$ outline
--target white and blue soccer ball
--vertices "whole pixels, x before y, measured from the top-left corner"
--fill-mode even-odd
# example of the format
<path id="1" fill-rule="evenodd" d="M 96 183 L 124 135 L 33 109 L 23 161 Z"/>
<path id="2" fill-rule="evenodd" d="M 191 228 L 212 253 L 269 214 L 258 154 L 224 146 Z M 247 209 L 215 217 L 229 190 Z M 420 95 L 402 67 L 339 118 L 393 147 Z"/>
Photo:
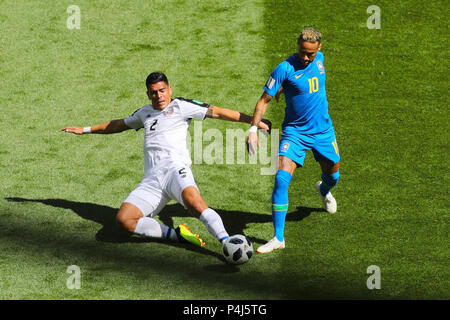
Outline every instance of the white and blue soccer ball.
<path id="1" fill-rule="evenodd" d="M 229 238 L 223 241 L 223 248 L 222 246 L 223 255 L 227 262 L 231 264 L 243 264 L 247 262 L 252 257 L 253 251 L 253 247 L 251 242 L 248 238 L 243 235 L 238 234 L 229 237 Z"/>

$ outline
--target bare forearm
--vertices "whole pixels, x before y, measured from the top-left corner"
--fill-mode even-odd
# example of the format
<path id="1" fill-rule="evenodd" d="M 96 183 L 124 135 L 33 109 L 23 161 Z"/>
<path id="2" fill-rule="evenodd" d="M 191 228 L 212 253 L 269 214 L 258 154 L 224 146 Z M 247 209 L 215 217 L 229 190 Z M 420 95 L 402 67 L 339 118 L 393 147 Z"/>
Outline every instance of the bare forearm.
<path id="1" fill-rule="evenodd" d="M 212 106 L 210 114 L 211 114 L 211 118 L 219 119 L 229 121 L 242 122 L 251 124 L 252 117 L 246 114 L 234 110 L 216 107 L 217 106 Z"/>
<path id="2" fill-rule="evenodd" d="M 123 119 L 119 119 L 121 120 L 114 120 L 92 126 L 91 127 L 91 133 L 102 134 L 107 134 L 118 133 L 123 131 L 127 129 L 127 128 L 124 123 Z"/>
<path id="3" fill-rule="evenodd" d="M 256 149 L 260 146 L 258 137 L 257 133 L 254 129 L 254 127 L 258 127 L 262 124 L 263 116 L 270 101 L 273 97 L 264 92 L 257 102 L 255 108 L 251 123 L 252 127 L 250 128 L 249 133 L 247 140 L 247 149 L 250 155 L 256 155 Z M 270 131 L 270 121 L 269 123 L 269 133 Z"/>
<path id="4" fill-rule="evenodd" d="M 241 122 L 251 124 L 253 118 L 252 117 L 252 116 L 242 113 L 240 113 L 239 122 Z"/>
<path id="5" fill-rule="evenodd" d="M 262 120 L 268 105 L 272 98 L 271 96 L 264 93 L 258 101 L 257 101 L 251 123 L 252 126 L 258 126 L 261 120 Z"/>
<path id="6" fill-rule="evenodd" d="M 105 134 L 109 134 L 121 132 L 129 129 L 125 124 L 123 119 L 118 120 L 114 120 L 110 121 L 100 124 L 94 125 L 90 127 L 67 127 L 60 129 L 65 132 L 72 133 L 80 135 L 86 133 Z"/>
<path id="7" fill-rule="evenodd" d="M 207 113 L 207 117 L 224 120 L 228 121 L 239 122 L 250 124 L 252 123 L 252 116 L 245 114 L 241 112 L 229 109 L 224 108 L 220 108 L 216 106 L 210 106 L 210 107 Z M 258 128 L 267 130 L 267 124 L 260 123 L 258 127 Z"/>
<path id="8" fill-rule="evenodd" d="M 241 113 L 237 111 L 229 109 L 222 108 L 215 106 L 211 105 L 208 109 L 206 116 L 210 118 L 217 119 L 219 119 L 229 121 L 236 121 L 236 122 L 240 121 L 241 115 Z"/>

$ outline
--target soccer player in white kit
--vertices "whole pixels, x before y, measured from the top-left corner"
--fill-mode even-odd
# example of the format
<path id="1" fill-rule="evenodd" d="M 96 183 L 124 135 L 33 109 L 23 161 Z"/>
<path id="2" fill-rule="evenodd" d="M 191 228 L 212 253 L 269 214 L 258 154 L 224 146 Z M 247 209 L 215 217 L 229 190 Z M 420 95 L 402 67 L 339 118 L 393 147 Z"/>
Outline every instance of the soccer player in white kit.
<path id="1" fill-rule="evenodd" d="M 89 127 L 64 127 L 62 131 L 77 134 L 93 133 L 102 134 L 118 133 L 127 130 L 144 128 L 144 141 L 145 175 L 143 179 L 136 189 L 132 191 L 122 204 L 116 218 L 118 224 L 126 230 L 147 237 L 171 239 L 175 241 L 188 242 L 202 246 L 206 245 L 198 235 L 192 233 L 187 226 L 183 224 L 174 229 L 160 223 L 153 218 L 160 212 L 169 200 L 173 199 L 180 203 L 195 217 L 200 219 L 210 233 L 221 242 L 229 237 L 219 215 L 205 203 L 201 196 L 190 168 L 191 164 L 190 155 L 186 145 L 187 132 L 191 119 L 200 119 L 211 118 L 251 123 L 252 117 L 236 111 L 211 105 L 195 100 L 180 98 L 172 99 L 172 89 L 165 75 L 159 72 L 153 72 L 146 79 L 147 94 L 152 103 L 139 109 L 127 118 L 111 121 Z M 266 120 L 260 123 L 259 128 L 270 131 L 270 122 Z"/>

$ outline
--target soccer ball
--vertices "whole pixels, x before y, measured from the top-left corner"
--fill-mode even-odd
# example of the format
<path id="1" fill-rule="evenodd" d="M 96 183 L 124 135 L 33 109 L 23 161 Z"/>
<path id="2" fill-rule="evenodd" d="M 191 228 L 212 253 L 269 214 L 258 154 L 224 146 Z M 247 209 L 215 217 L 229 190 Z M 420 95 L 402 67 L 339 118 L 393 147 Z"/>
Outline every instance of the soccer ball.
<path id="1" fill-rule="evenodd" d="M 251 242 L 248 238 L 243 235 L 237 234 L 239 235 L 234 235 L 230 237 L 224 241 L 222 251 L 223 249 L 223 255 L 227 262 L 231 264 L 242 264 L 247 262 L 251 257 L 253 253 L 253 247 Z"/>

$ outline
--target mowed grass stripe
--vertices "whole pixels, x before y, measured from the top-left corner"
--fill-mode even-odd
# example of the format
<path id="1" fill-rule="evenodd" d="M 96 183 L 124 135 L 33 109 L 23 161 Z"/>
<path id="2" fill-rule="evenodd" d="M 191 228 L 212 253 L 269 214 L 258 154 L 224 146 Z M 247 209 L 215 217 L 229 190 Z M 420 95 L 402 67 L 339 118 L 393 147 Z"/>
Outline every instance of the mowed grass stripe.
<path id="1" fill-rule="evenodd" d="M 142 133 L 129 132 L 112 136 L 74 136 L 58 132 L 65 125 L 87 125 L 127 116 L 147 102 L 144 85 L 146 74 L 159 69 L 169 76 L 175 94 L 251 113 L 256 98 L 260 93 L 264 61 L 262 32 L 264 7 L 257 1 L 244 3 L 213 1 L 199 3 L 192 1 L 134 2 L 95 3 L 81 1 L 81 30 L 68 30 L 65 24 L 67 3 L 52 3 L 44 8 L 36 4 L 21 4 L 2 2 L 3 23 L 13 30 L 2 39 L 5 46 L 1 61 L 3 84 L 0 94 L 6 103 L 2 105 L 2 118 L 6 124 L 2 141 L 0 157 L 3 172 L 0 203 L 2 222 L 1 285 L 0 296 L 4 299 L 115 299 L 181 299 L 270 298 L 274 279 L 248 276 L 263 273 L 258 263 L 250 264 L 243 270 L 228 269 L 219 258 L 221 246 L 206 233 L 202 224 L 186 215 L 180 207 L 173 209 L 175 217 L 161 216 L 168 225 L 186 222 L 208 240 L 209 250 L 206 254 L 184 247 L 156 241 L 139 243 L 102 238 L 102 229 L 111 227 L 115 210 L 143 176 Z M 260 172 L 253 166 L 223 166 L 217 170 L 213 165 L 195 165 L 193 169 L 205 199 L 219 210 L 228 210 L 228 222 L 234 221 L 233 214 L 246 210 L 256 222 L 260 211 L 247 204 L 247 200 L 267 193 L 259 186 L 260 194 L 254 197 L 253 190 L 240 189 L 240 195 L 229 191 L 227 186 L 256 179 Z M 82 289 L 78 291 L 66 289 L 66 267 L 73 264 L 79 265 L 82 273 Z M 204 129 L 217 128 L 223 131 L 230 126 L 247 126 L 210 120 L 204 122 Z M 240 216 L 237 231 L 247 226 Z M 242 178 L 248 170 L 250 178 Z M 235 201 L 241 207 L 232 207 Z"/>
<path id="2" fill-rule="evenodd" d="M 448 161 L 442 158 L 442 142 L 449 137 L 446 123 L 445 83 L 440 80 L 447 77 L 441 66 L 447 51 L 432 35 L 445 34 L 443 7 L 449 7 L 440 2 L 429 6 L 416 1 L 405 2 L 400 5 L 386 1 L 376 3 L 381 8 L 382 30 L 370 30 L 366 28 L 367 8 L 372 2 L 349 1 L 341 4 L 318 1 L 313 4 L 305 1 L 266 1 L 269 8 L 266 12 L 267 54 L 272 60 L 268 73 L 286 57 L 296 51 L 295 40 L 303 27 L 314 26 L 323 33 L 323 49 L 327 74 L 327 93 L 342 158 L 340 182 L 333 192 L 338 202 L 338 214 L 328 215 L 320 210 L 321 202 L 314 188 L 314 182 L 320 179 L 320 170 L 310 154 L 304 168 L 297 170 L 290 187 L 290 209 L 287 217 L 286 236 L 287 255 L 281 255 L 283 262 L 280 267 L 292 283 L 291 296 L 302 298 L 396 298 L 413 299 L 432 298 L 443 299 L 449 296 L 448 286 L 443 280 L 448 278 L 448 250 L 446 250 L 449 206 L 446 200 L 446 188 L 437 187 L 448 181 L 447 171 Z M 382 290 L 368 290 L 366 284 L 368 276 L 366 268 L 374 264 L 381 268 Z M 424 50 L 418 52 L 413 50 L 417 45 L 417 39 L 421 39 Z M 273 104 L 268 111 L 278 114 Z M 290 24 L 279 24 L 288 20 Z"/>

